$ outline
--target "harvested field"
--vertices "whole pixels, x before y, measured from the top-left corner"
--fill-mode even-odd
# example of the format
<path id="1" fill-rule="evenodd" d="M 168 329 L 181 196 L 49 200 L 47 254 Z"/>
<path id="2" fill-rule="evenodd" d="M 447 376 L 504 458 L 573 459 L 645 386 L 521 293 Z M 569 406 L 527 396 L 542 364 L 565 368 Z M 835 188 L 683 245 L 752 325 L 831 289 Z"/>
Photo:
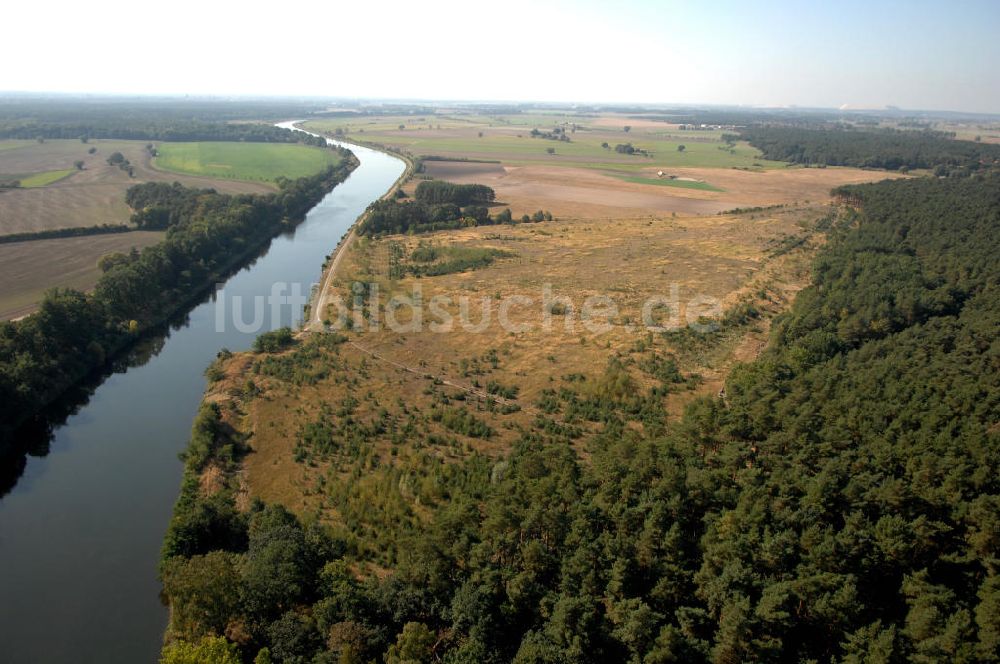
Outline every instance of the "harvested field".
<path id="1" fill-rule="evenodd" d="M 262 182 L 245 182 L 166 173 L 152 168 L 145 141 L 90 140 L 86 145 L 78 140 L 50 140 L 43 143 L 0 140 L 0 180 L 66 170 L 70 176 L 45 186 L 0 191 L 0 235 L 63 228 L 123 223 L 127 221 L 130 213 L 124 202 L 125 191 L 132 185 L 147 181 L 177 181 L 189 186 L 213 188 L 230 193 L 260 193 L 273 191 L 273 186 Z M 121 152 L 133 165 L 135 177 L 105 162 L 112 152 Z M 77 172 L 74 166 L 76 160 L 84 161 L 84 170 Z M 96 148 L 96 154 L 88 154 L 91 148 Z"/>
<path id="2" fill-rule="evenodd" d="M 863 182 L 899 175 L 845 168 L 810 169 L 794 168 L 756 172 L 731 169 L 671 169 L 669 173 L 693 182 L 703 182 L 722 191 L 699 188 L 662 186 L 653 167 L 641 172 L 641 178 L 651 182 L 632 182 L 613 175 L 585 169 L 533 166 L 481 169 L 476 167 L 488 165 L 456 162 L 426 162 L 425 169 L 429 175 L 457 183 L 480 183 L 495 188 L 498 202 L 510 207 L 515 216 L 541 209 L 549 210 L 558 217 L 589 218 L 621 218 L 639 214 L 658 215 L 675 213 L 679 215 L 712 214 L 732 209 L 810 201 L 819 202 L 828 201 L 830 189 L 843 184 Z"/>
<path id="3" fill-rule="evenodd" d="M 124 201 L 125 190 L 135 181 L 124 183 L 83 183 L 89 174 L 81 173 L 69 181 L 40 189 L 24 189 L 8 190 L 0 195 L 0 235 L 65 228 L 126 223 L 131 213 Z"/>
<path id="4" fill-rule="evenodd" d="M 507 173 L 501 163 L 491 163 L 460 161 L 434 161 L 424 161 L 424 172 L 434 178 L 462 182 L 473 179 L 477 176 L 501 176 Z"/>
<path id="5" fill-rule="evenodd" d="M 532 166 L 497 168 L 474 168 L 488 165 L 456 162 L 425 162 L 425 170 L 429 175 L 457 183 L 481 183 L 496 189 L 498 205 L 508 206 L 516 216 L 542 209 L 547 210 L 560 217 L 589 218 L 614 218 L 645 213 L 712 214 L 735 206 L 707 199 L 702 191 L 681 192 L 677 195 L 666 194 L 661 188 L 629 183 L 618 178 L 591 170 Z"/>
<path id="6" fill-rule="evenodd" d="M 635 129 L 664 130 L 667 129 L 676 130 L 678 126 L 676 123 L 670 123 L 660 120 L 635 117 L 629 117 L 625 115 L 607 115 L 593 119 L 592 124 L 596 127 L 621 130 L 625 126 L 629 126 Z"/>
<path id="7" fill-rule="evenodd" d="M 32 312 L 46 290 L 55 287 L 71 287 L 82 290 L 90 290 L 101 275 L 96 262 L 104 255 L 115 252 L 128 252 L 133 246 L 139 249 L 159 242 L 164 233 L 156 232 L 136 231 L 128 233 L 53 239 L 5 244 L 0 244 L 0 298 L 0 321 L 20 317 Z"/>

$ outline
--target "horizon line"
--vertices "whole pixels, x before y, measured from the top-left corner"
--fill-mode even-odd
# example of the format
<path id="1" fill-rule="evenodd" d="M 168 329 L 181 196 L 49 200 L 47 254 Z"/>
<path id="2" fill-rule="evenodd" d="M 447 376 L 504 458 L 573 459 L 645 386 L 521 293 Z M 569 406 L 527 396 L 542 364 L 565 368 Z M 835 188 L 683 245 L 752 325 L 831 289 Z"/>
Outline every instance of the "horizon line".
<path id="1" fill-rule="evenodd" d="M 213 101 L 269 100 L 307 101 L 414 104 L 501 105 L 522 106 L 526 105 L 564 107 L 588 106 L 657 109 L 724 109 L 744 111 L 786 111 L 864 114 L 884 113 L 895 114 L 941 114 L 996 118 L 1000 120 L 1000 111 L 974 111 L 950 109 L 908 108 L 890 104 L 879 107 L 852 106 L 847 104 L 840 107 L 791 104 L 776 105 L 711 102 L 663 102 L 580 100 L 568 101 L 537 99 L 439 98 L 349 95 L 272 93 L 213 93 L 72 91 L 50 90 L 0 90 L 0 101 L 7 97 L 40 98 L 55 96 L 71 98 L 208 100 Z"/>

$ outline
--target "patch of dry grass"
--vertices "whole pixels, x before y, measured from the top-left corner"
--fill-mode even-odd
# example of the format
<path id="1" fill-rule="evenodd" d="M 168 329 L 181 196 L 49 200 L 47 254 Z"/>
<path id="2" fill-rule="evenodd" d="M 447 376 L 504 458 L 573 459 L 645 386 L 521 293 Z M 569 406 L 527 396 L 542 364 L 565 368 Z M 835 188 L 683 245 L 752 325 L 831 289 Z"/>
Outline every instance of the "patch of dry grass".
<path id="1" fill-rule="evenodd" d="M 331 482 L 385 482 L 387 469 L 426 453 L 444 463 L 478 453 L 493 457 L 503 454 L 539 414 L 538 402 L 547 389 L 560 389 L 574 373 L 599 378 L 612 358 L 638 358 L 652 352 L 677 356 L 683 375 L 700 374 L 701 380 L 663 397 L 668 414 L 677 414 L 694 395 L 717 392 L 734 362 L 753 358 L 765 340 L 770 316 L 783 309 L 808 278 L 808 259 L 819 240 L 812 224 L 829 210 L 822 206 L 807 206 L 764 213 L 710 217 L 632 218 L 604 222 L 578 219 L 512 226 L 475 228 L 410 237 L 362 238 L 349 248 L 332 287 L 348 297 L 353 280 L 378 282 L 382 305 L 378 314 L 384 322 L 389 298 L 411 294 L 419 285 L 425 305 L 434 296 L 449 296 L 453 302 L 443 308 L 457 317 L 461 296 L 472 301 L 472 322 L 480 323 L 480 307 L 484 298 L 492 308 L 491 324 L 476 332 L 456 324 L 449 333 L 431 332 L 428 317 L 421 332 L 357 329 L 345 333 L 348 340 L 314 361 L 326 374 L 314 384 L 298 385 L 254 374 L 246 368 L 253 356 L 235 356 L 232 387 L 250 376 L 262 389 L 262 395 L 243 405 L 242 429 L 252 432 L 250 453 L 244 461 L 244 480 L 249 493 L 340 525 L 341 517 L 325 496 Z M 703 347 L 679 348 L 662 334 L 649 332 L 639 324 L 642 304 L 649 296 L 668 295 L 674 283 L 683 306 L 698 294 L 718 299 L 722 308 L 752 300 L 762 316 L 752 323 L 714 335 Z M 335 459 L 296 460 L 296 446 L 304 423 L 315 420 L 323 405 L 337 408 L 346 398 L 356 401 L 351 418 L 367 423 L 386 411 L 397 427 L 415 421 L 413 434 L 400 439 L 388 433 L 373 436 L 361 464 L 369 473 Z M 511 254 L 482 269 L 434 277 L 390 279 L 391 243 L 398 243 L 409 256 L 418 243 L 499 248 Z M 588 295 L 607 295 L 619 306 L 606 331 L 589 331 L 579 319 L 568 329 L 565 314 L 552 315 L 547 329 L 541 288 L 550 283 L 553 296 L 568 297 L 576 311 Z M 468 409 L 495 431 L 485 440 L 457 434 L 428 416 L 437 409 L 453 406 Z M 519 411 L 506 413 L 462 389 L 483 390 L 491 383 L 518 388 Z M 534 299 L 533 305 L 512 308 L 510 321 L 531 326 L 513 333 L 497 323 L 498 305 L 515 295 Z M 807 237 L 795 250 L 779 254 L 773 250 L 787 237 Z M 579 450 L 584 454 L 588 435 L 601 425 L 582 422 Z M 632 367 L 639 390 L 653 386 L 653 379 Z M 399 312 L 399 322 L 413 321 L 405 306 Z M 302 345 L 314 344 L 321 335 L 305 335 Z"/>
<path id="2" fill-rule="evenodd" d="M 809 234 L 812 222 L 828 212 L 823 206 L 812 206 L 750 215 L 599 220 L 559 220 L 547 223 L 475 228 L 410 237 L 358 242 L 352 249 L 334 286 L 346 294 L 352 280 L 378 280 L 384 301 L 394 295 L 407 296 L 419 285 L 425 304 L 437 296 L 451 299 L 446 309 L 458 321 L 461 298 L 468 298 L 472 324 L 480 322 L 484 300 L 493 316 L 483 332 L 469 332 L 456 323 L 452 332 L 443 335 L 427 329 L 402 335 L 386 330 L 358 334 L 358 341 L 367 347 L 385 349 L 398 361 L 408 365 L 420 363 L 436 375 L 459 375 L 462 360 L 497 349 L 507 357 L 501 379 L 522 386 L 522 393 L 529 402 L 551 383 L 550 376 L 574 372 L 593 373 L 602 369 L 611 355 L 649 335 L 641 324 L 643 304 L 655 296 L 672 300 L 676 292 L 680 314 L 695 319 L 698 298 L 711 298 L 725 309 L 744 299 L 774 299 L 768 306 L 781 307 L 807 279 L 806 250 L 770 259 L 770 248 L 782 238 Z M 480 270 L 429 278 L 389 280 L 384 245 L 399 241 L 411 253 L 418 242 L 496 248 L 514 255 Z M 611 329 L 598 333 L 588 330 L 579 315 L 587 297 L 607 296 L 617 309 L 615 316 L 593 319 L 592 323 L 607 322 Z M 505 331 L 497 321 L 501 304 L 515 296 L 533 301 L 510 309 L 510 321 L 531 327 L 521 332 Z M 544 303 L 546 288 L 554 299 L 567 298 L 575 316 L 554 315 L 546 327 Z M 707 358 L 685 370 L 711 372 L 725 364 L 722 357 Z M 407 321 L 404 308 L 399 320 Z"/>

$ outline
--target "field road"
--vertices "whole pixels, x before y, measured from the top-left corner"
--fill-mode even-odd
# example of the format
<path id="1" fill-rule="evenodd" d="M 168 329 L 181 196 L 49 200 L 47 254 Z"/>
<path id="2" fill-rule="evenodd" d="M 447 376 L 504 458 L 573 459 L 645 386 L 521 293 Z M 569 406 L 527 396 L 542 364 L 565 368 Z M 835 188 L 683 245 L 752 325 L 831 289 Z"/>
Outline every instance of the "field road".
<path id="1" fill-rule="evenodd" d="M 336 249 L 316 296 L 310 315 L 310 319 L 306 326 L 306 330 L 321 332 L 324 328 L 323 319 L 329 300 L 332 283 L 341 260 L 355 237 L 355 224 L 351 228 L 347 235 Z"/>

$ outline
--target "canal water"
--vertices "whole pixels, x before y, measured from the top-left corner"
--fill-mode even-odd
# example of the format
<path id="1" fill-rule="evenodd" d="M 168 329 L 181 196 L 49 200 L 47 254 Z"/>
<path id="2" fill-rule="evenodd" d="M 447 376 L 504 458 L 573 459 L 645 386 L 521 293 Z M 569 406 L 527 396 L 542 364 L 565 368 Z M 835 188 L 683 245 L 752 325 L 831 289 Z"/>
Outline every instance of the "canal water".
<path id="1" fill-rule="evenodd" d="M 34 443 L 19 478 L 0 500 L 0 663 L 137 663 L 157 661 L 168 614 L 160 600 L 156 569 L 161 542 L 179 490 L 182 468 L 178 455 L 184 448 L 206 383 L 203 372 L 221 349 L 244 350 L 260 332 L 284 325 L 298 325 L 304 312 L 294 301 L 274 308 L 271 296 L 307 295 L 320 279 L 322 263 L 366 207 L 384 194 L 405 170 L 401 159 L 373 150 L 350 145 L 361 163 L 349 177 L 324 198 L 292 232 L 275 238 L 265 252 L 159 336 L 141 344 L 86 396 L 77 399 L 41 445 Z"/>

